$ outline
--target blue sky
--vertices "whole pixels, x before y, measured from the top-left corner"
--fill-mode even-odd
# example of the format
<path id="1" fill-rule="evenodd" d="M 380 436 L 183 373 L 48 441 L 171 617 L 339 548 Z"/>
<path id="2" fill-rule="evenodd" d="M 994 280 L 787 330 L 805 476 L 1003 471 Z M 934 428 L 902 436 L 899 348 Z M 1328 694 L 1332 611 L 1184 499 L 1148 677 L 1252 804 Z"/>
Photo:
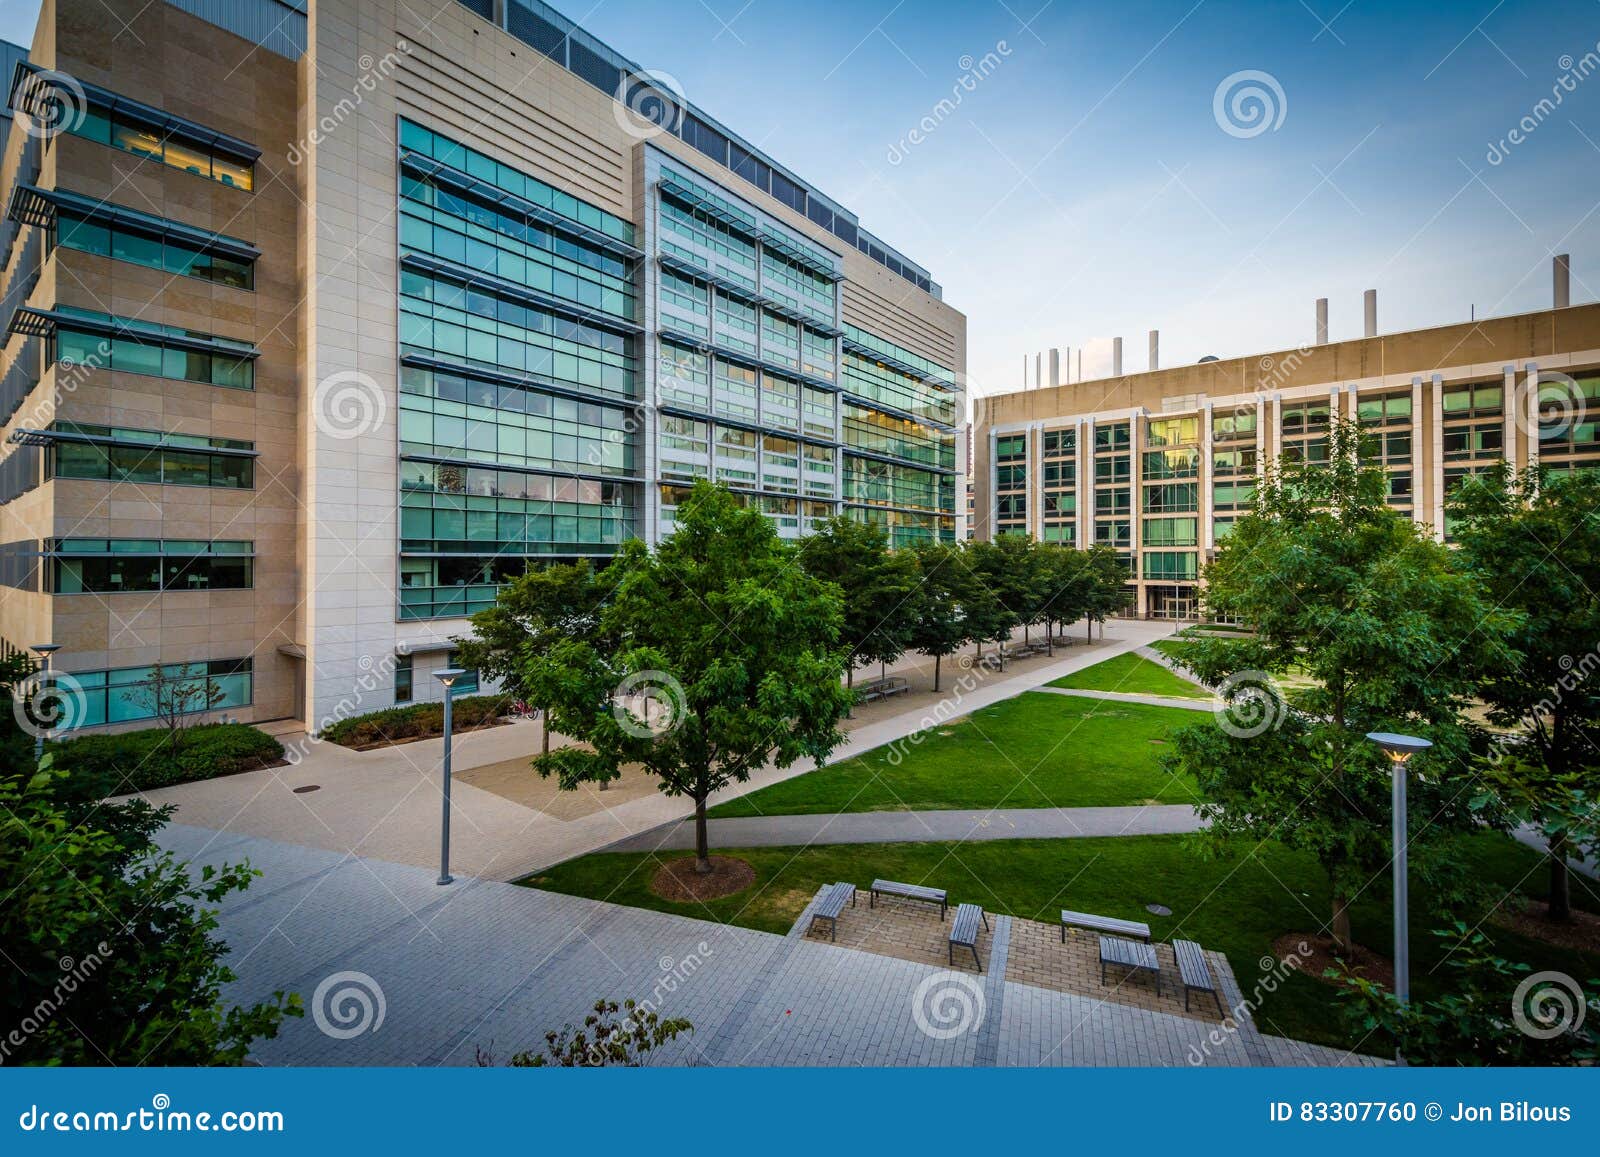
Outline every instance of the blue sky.
<path id="1" fill-rule="evenodd" d="M 1412 328 L 1548 306 L 1550 253 L 1572 252 L 1575 301 L 1600 298 L 1600 71 L 1578 78 L 1600 55 L 1600 1 L 1419 3 L 1330 0 L 1089 4 L 1024 0 L 809 0 L 805 5 L 764 0 L 581 0 L 557 6 L 643 66 L 675 76 L 691 100 L 858 213 L 864 225 L 930 269 L 969 320 L 969 369 L 978 393 L 1019 387 L 1021 355 L 1051 346 L 1088 346 L 1085 372 L 1105 367 L 1109 337 L 1123 335 L 1130 370 L 1144 367 L 1146 330 L 1161 329 L 1163 365 L 1291 347 L 1311 338 L 1313 299 L 1330 297 L 1332 337 L 1360 336 L 1362 290 L 1377 288 L 1381 330 Z M 1274 128 L 1219 124 L 1213 101 L 1224 79 L 1247 70 L 1269 75 Z M 27 40 L 37 6 L 27 0 L 0 0 L 0 37 Z M 1494 164 L 1487 155 L 1526 116 L 1539 123 Z M 990 64 L 952 112 L 935 110 L 987 56 Z M 915 145 L 909 134 L 926 117 L 934 127 Z M 1559 106 L 1536 112 L 1567 77 Z M 445 0 L 407 0 L 421 11 Z"/>

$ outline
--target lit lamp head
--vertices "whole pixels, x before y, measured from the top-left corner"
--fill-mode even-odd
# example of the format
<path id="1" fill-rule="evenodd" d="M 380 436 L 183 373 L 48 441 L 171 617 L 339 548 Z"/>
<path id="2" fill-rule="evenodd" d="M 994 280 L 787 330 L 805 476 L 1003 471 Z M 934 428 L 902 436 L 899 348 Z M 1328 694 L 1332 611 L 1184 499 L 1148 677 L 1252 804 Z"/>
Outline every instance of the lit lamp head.
<path id="1" fill-rule="evenodd" d="M 1415 753 L 1432 748 L 1432 742 L 1423 738 L 1391 733 L 1376 732 L 1367 734 L 1366 738 L 1378 745 L 1393 763 L 1404 766 Z"/>
<path id="2" fill-rule="evenodd" d="M 448 691 L 459 681 L 470 673 L 466 669 L 456 668 L 446 668 L 433 671 L 433 676 L 441 682 Z"/>
<path id="3" fill-rule="evenodd" d="M 53 643 L 33 644 L 30 649 L 36 654 L 43 658 L 48 657 L 60 649 L 60 645 Z"/>

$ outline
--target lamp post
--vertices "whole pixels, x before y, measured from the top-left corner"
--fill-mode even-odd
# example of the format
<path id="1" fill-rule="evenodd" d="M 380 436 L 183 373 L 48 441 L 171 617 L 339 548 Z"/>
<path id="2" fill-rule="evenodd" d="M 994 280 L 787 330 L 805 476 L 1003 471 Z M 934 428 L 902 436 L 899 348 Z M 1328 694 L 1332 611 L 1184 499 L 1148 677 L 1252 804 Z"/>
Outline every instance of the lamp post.
<path id="1" fill-rule="evenodd" d="M 1405 1005 L 1409 1000 L 1409 970 L 1406 769 L 1411 756 L 1432 746 L 1427 739 L 1391 733 L 1375 732 L 1367 734 L 1367 738 L 1377 744 L 1390 759 L 1392 767 L 1392 835 L 1394 847 L 1393 871 L 1394 950 L 1395 994 L 1399 1002 Z"/>
<path id="2" fill-rule="evenodd" d="M 41 674 L 37 693 L 42 694 L 45 687 L 50 684 L 51 656 L 60 649 L 60 645 L 52 643 L 33 644 L 30 649 L 40 658 Z M 42 724 L 35 735 L 34 746 L 34 758 L 36 766 L 42 759 L 44 740 Z"/>
<path id="3" fill-rule="evenodd" d="M 468 670 L 457 668 L 447 668 L 434 671 L 433 675 L 444 686 L 443 725 L 442 805 L 441 840 L 441 868 L 437 884 L 443 886 L 453 882 L 449 869 L 450 834 L 451 766 L 453 737 L 452 732 L 452 718 L 453 686 L 462 678 L 469 674 Z"/>

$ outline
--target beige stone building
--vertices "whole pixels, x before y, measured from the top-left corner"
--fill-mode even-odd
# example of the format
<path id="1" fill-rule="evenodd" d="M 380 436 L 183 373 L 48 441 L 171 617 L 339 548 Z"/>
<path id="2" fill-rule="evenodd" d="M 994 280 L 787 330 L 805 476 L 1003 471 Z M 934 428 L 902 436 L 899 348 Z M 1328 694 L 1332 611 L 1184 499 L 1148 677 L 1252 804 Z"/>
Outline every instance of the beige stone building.
<path id="1" fill-rule="evenodd" d="M 1364 458 L 1386 470 L 1390 504 L 1447 538 L 1446 495 L 1462 479 L 1508 460 L 1518 468 L 1600 466 L 1600 304 L 1569 306 L 1565 259 L 1557 259 L 1552 310 L 1379 336 L 1370 304 L 1366 338 L 1329 343 L 1324 319 L 1319 340 L 1305 347 L 977 398 L 973 402 L 971 530 L 979 538 L 1019 531 L 1048 542 L 1113 545 L 1129 564 L 1129 612 L 1145 617 L 1186 618 L 1196 615 L 1200 569 L 1241 514 L 1249 509 L 1260 472 L 1269 461 L 1326 461 L 1330 419 L 1335 415 L 1360 423 Z"/>
<path id="2" fill-rule="evenodd" d="M 16 122 L 0 165 L 6 215 L 0 252 L 6 335 L 0 362 L 0 647 L 53 642 L 84 703 L 80 726 L 132 724 L 143 714 L 138 690 L 156 663 L 211 681 L 218 712 L 249 720 L 330 718 L 439 694 L 430 676 L 501 581 L 545 560 L 608 556 L 626 537 L 660 538 L 686 488 L 702 476 L 724 482 L 794 537 L 836 512 L 883 525 L 898 543 L 958 536 L 966 325 L 927 271 L 868 232 L 850 212 L 692 104 L 668 76 L 640 69 L 537 0 L 469 0 L 421 9 L 393 0 L 46 0 L 29 56 L 7 79 Z"/>

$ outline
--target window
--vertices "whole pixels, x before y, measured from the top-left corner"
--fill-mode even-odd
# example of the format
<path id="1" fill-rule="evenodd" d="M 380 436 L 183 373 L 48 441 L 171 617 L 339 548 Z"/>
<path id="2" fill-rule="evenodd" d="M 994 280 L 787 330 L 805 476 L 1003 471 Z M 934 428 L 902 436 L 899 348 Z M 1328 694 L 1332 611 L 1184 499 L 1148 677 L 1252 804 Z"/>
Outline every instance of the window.
<path id="1" fill-rule="evenodd" d="M 1143 524 L 1143 546 L 1150 547 L 1197 546 L 1197 518 L 1161 518 L 1145 520 Z"/>
<path id="2" fill-rule="evenodd" d="M 1473 383 L 1446 388 L 1442 397 L 1442 410 L 1445 418 L 1485 417 L 1502 415 L 1503 409 L 1503 381 Z"/>
<path id="3" fill-rule="evenodd" d="M 72 726 L 87 726 L 155 718 L 155 713 L 146 698 L 152 671 L 150 665 L 89 672 L 71 672 L 82 691 L 83 717 L 72 721 Z M 253 678 L 252 659 L 245 658 L 162 665 L 163 674 L 183 686 L 193 685 L 197 690 L 192 699 L 196 705 L 205 704 L 202 710 L 217 711 L 248 706 L 253 700 Z"/>
<path id="4" fill-rule="evenodd" d="M 150 232 L 137 232 L 115 220 L 110 224 L 102 224 L 89 214 L 63 207 L 57 215 L 57 243 L 64 248 L 95 254 L 172 273 L 248 290 L 254 288 L 254 262 L 207 250 L 201 243 L 158 234 L 159 224 L 152 224 Z"/>
<path id="5" fill-rule="evenodd" d="M 1168 483 L 1144 487 L 1144 509 L 1146 513 L 1163 512 L 1192 512 L 1197 510 L 1198 496 L 1198 488 L 1196 483 Z"/>
<path id="6" fill-rule="evenodd" d="M 1181 446 L 1197 444 L 1198 439 L 1198 418 L 1175 418 L 1157 419 L 1151 418 L 1147 425 L 1147 444 L 1152 447 Z"/>
<path id="7" fill-rule="evenodd" d="M 251 589 L 253 585 L 253 543 L 248 541 L 197 541 L 69 538 L 55 540 L 46 551 L 50 558 L 51 590 L 55 594 L 149 592 L 189 592 Z"/>
<path id="8" fill-rule="evenodd" d="M 1235 440 L 1254 440 L 1257 428 L 1257 412 L 1254 406 L 1225 413 L 1213 413 L 1213 440 L 1219 442 Z"/>
<path id="9" fill-rule="evenodd" d="M 60 364 L 198 382 L 228 388 L 253 390 L 255 345 L 198 332 L 86 311 L 59 307 L 51 316 L 55 319 L 54 360 Z M 82 328 L 73 324 L 81 318 Z"/>
<path id="10" fill-rule="evenodd" d="M 1144 577 L 1148 579 L 1169 580 L 1195 580 L 1198 574 L 1197 555 L 1191 552 L 1152 552 L 1143 555 L 1144 565 Z"/>
<path id="11" fill-rule="evenodd" d="M 47 456 L 47 477 L 243 489 L 253 489 L 253 466 L 252 443 L 237 440 L 166 434 L 155 431 L 59 423 L 51 429 L 95 439 L 91 442 L 64 440 L 53 443 Z"/>
<path id="12" fill-rule="evenodd" d="M 65 116 L 61 122 L 67 132 L 140 156 L 146 157 L 220 183 L 247 191 L 253 188 L 254 157 L 239 156 L 210 143 L 221 135 L 150 109 L 148 118 L 138 115 L 131 102 L 124 102 L 113 94 L 95 90 L 88 95 L 88 112 L 81 117 Z M 116 112 L 106 106 L 109 99 L 121 102 Z"/>
<path id="13" fill-rule="evenodd" d="M 408 653 L 398 653 L 395 658 L 394 679 L 394 703 L 403 704 L 412 702 L 414 670 L 413 656 Z"/>

